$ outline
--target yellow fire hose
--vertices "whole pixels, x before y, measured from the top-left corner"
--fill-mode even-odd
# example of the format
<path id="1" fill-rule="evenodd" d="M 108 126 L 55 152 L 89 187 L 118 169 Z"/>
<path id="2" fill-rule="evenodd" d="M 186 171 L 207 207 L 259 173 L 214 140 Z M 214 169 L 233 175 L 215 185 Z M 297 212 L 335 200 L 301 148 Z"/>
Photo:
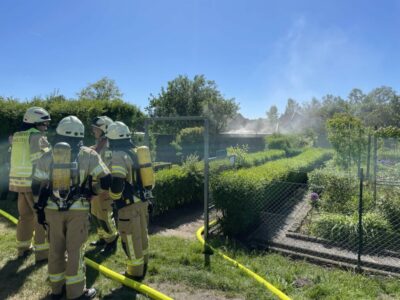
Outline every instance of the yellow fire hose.
<path id="1" fill-rule="evenodd" d="M 153 299 L 158 300 L 173 300 L 173 299 L 165 295 L 160 292 L 149 287 L 143 284 L 130 279 L 102 265 L 100 265 L 93 261 L 85 257 L 84 259 L 86 264 L 87 265 L 100 272 L 104 275 L 112 279 L 121 283 L 126 286 L 136 290 L 148 296 Z M 12 223 L 17 224 L 18 220 L 14 217 L 6 212 L 0 209 L 0 214 L 9 219 Z"/>
<path id="2" fill-rule="evenodd" d="M 276 295 L 279 299 L 284 300 L 292 300 L 289 297 L 277 288 L 260 276 L 239 263 L 231 258 L 225 255 L 219 251 L 208 245 L 212 250 L 221 256 L 225 259 L 230 262 L 236 267 L 237 267 L 243 271 L 251 277 L 262 284 L 271 292 Z M 202 234 L 204 230 L 204 225 L 197 230 L 196 235 L 198 240 L 204 245 L 205 243 L 204 238 L 203 240 Z M 211 226 L 215 224 L 217 220 L 214 220 L 209 223 L 210 227 Z"/>

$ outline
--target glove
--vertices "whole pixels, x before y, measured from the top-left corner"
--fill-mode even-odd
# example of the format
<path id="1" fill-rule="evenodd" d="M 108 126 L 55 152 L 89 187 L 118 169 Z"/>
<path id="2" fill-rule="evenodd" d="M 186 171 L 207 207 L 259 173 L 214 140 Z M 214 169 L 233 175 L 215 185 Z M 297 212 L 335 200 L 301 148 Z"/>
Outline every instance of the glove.
<path id="1" fill-rule="evenodd" d="M 36 202 L 34 205 L 34 208 L 36 211 L 38 222 L 40 224 L 44 226 L 45 225 L 47 225 L 45 217 L 44 207 L 39 206 Z"/>

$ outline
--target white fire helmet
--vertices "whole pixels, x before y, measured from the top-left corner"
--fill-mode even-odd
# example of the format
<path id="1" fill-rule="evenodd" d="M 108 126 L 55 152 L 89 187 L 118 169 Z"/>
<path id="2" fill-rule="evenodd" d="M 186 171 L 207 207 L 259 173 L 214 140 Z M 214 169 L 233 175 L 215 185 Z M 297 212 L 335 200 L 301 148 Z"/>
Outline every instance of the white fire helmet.
<path id="1" fill-rule="evenodd" d="M 40 123 L 47 122 L 51 120 L 50 115 L 46 110 L 40 107 L 30 107 L 25 113 L 23 118 L 23 122 L 30 124 L 35 124 Z"/>
<path id="2" fill-rule="evenodd" d="M 92 122 L 92 126 L 100 129 L 105 133 L 106 133 L 108 126 L 113 123 L 113 120 L 110 118 L 106 116 L 97 116 Z"/>
<path id="3" fill-rule="evenodd" d="M 109 125 L 106 133 L 106 137 L 111 140 L 115 140 L 130 139 L 132 134 L 127 125 L 122 122 L 118 121 L 117 121 Z"/>
<path id="4" fill-rule="evenodd" d="M 60 121 L 56 129 L 57 134 L 59 135 L 71 137 L 82 138 L 84 137 L 84 126 L 80 119 L 75 116 L 67 116 Z"/>

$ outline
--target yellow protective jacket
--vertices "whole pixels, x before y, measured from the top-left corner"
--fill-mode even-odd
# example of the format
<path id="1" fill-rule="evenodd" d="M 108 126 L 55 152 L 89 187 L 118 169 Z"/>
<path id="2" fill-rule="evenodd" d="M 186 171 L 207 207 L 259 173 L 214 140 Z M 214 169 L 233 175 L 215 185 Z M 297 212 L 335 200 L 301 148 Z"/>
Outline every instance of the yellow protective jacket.
<path id="1" fill-rule="evenodd" d="M 47 151 L 49 145 L 46 138 L 35 128 L 32 128 L 25 131 L 16 132 L 13 136 L 12 148 L 11 150 L 10 173 L 10 179 L 9 190 L 16 192 L 27 192 L 31 191 L 32 175 L 33 166 L 38 159 Z"/>

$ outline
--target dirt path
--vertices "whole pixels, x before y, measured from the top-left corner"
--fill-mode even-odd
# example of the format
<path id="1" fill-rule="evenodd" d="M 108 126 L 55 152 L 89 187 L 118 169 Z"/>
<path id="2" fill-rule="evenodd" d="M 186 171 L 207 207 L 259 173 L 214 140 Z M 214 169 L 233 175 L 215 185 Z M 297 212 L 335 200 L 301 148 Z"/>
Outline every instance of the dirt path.
<path id="1" fill-rule="evenodd" d="M 195 240 L 196 239 L 195 235 L 198 228 L 204 225 L 203 210 L 202 206 L 198 205 L 193 205 L 188 207 L 182 208 L 178 210 L 173 211 L 155 219 L 150 222 L 149 233 L 152 234 L 159 234 L 165 236 L 175 236 L 183 238 Z"/>

